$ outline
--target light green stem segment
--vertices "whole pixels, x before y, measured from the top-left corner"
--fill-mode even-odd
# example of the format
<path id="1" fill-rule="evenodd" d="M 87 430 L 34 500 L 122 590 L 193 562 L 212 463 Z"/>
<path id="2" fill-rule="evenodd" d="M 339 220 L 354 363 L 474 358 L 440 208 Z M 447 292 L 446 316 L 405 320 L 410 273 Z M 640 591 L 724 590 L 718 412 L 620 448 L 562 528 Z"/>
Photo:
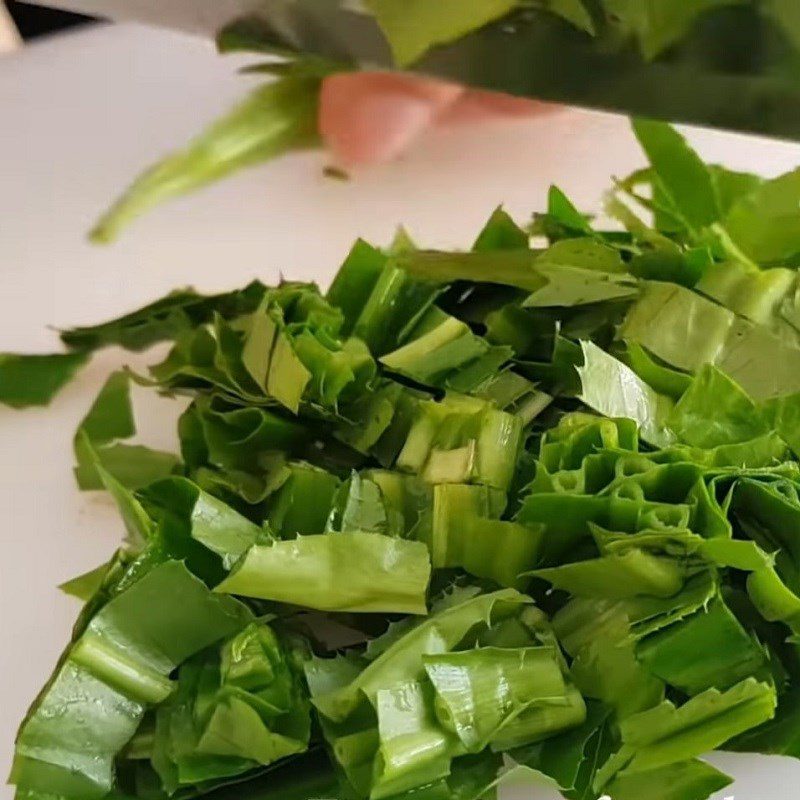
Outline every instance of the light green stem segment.
<path id="1" fill-rule="evenodd" d="M 173 682 L 148 665 L 132 659 L 126 653 L 88 631 L 76 645 L 71 654 L 72 660 L 86 669 L 95 677 L 129 697 L 145 704 L 158 704 L 167 698 L 173 690 Z"/>

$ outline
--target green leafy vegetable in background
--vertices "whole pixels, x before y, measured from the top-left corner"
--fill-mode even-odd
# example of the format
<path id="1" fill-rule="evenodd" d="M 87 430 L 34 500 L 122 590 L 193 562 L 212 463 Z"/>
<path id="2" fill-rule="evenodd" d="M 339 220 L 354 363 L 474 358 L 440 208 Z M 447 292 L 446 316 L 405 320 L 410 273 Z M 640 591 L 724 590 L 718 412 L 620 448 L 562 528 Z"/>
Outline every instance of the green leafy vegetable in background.
<path id="1" fill-rule="evenodd" d="M 740 4 L 742 0 L 685 0 L 680 3 L 672 3 L 667 0 L 601 0 L 606 12 L 623 33 L 635 36 L 645 58 L 652 59 L 685 36 L 701 15 L 716 8 Z"/>
<path id="2" fill-rule="evenodd" d="M 800 756 L 800 383 L 795 173 L 769 181 L 704 163 L 676 130 L 641 120 L 634 128 L 651 165 L 616 184 L 608 206 L 626 230 L 603 231 L 555 186 L 529 234 L 497 208 L 468 252 L 422 251 L 404 234 L 387 250 L 357 241 L 325 295 L 316 285 L 285 282 L 208 297 L 182 290 L 117 320 L 61 333 L 72 354 L 0 361 L 0 387 L 16 404 L 46 399 L 94 349 L 115 344 L 137 351 L 164 339 L 173 346 L 147 377 L 113 372 L 82 421 L 74 440 L 78 484 L 109 492 L 125 524 L 126 539 L 108 562 L 61 587 L 85 602 L 64 655 L 20 728 L 12 775 L 20 800 L 118 798 L 350 800 L 479 800 L 534 771 L 554 782 L 568 800 L 706 799 L 731 781 L 701 758 L 715 748 Z M 128 443 L 136 432 L 129 390 L 138 385 L 188 399 L 177 423 L 181 457 Z M 634 33 L 661 48 L 699 13 L 663 12 L 666 27 L 650 30 L 659 5 L 640 8 Z"/>
<path id="3" fill-rule="evenodd" d="M 417 60 L 433 46 L 453 41 L 486 24 L 507 14 L 518 5 L 518 0 L 487 0 L 466 4 L 451 0 L 444 4 L 440 3 L 435 7 L 423 1 L 410 3 L 393 0 L 367 0 L 367 6 L 375 16 L 391 45 L 395 60 L 401 67 L 410 64 Z"/>
<path id="4" fill-rule="evenodd" d="M 372 12 L 391 46 L 393 57 L 398 66 L 407 66 L 415 62 L 434 46 L 450 43 L 479 28 L 506 15 L 517 8 L 530 5 L 561 17 L 586 32 L 594 33 L 594 25 L 591 16 L 581 0 L 534 0 L 528 4 L 520 0 L 480 0 L 467 4 L 452 0 L 441 1 L 434 7 L 422 0 L 407 1 L 397 0 L 367 0 L 366 6 Z"/>

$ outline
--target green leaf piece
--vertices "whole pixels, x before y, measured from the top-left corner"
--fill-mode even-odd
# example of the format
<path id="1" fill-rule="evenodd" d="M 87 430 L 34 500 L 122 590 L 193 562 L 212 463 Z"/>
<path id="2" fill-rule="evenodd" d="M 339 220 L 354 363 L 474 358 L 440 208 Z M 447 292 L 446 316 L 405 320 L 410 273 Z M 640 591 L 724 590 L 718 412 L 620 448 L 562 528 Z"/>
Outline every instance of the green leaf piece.
<path id="1" fill-rule="evenodd" d="M 317 534 L 324 533 L 335 495 L 340 483 L 337 477 L 323 469 L 302 463 L 287 465 L 283 483 L 274 495 L 269 500 L 266 518 L 271 530 L 280 538 L 289 539 L 302 535 Z M 315 502 L 310 504 L 303 501 L 312 496 Z"/>
<path id="2" fill-rule="evenodd" d="M 529 240 L 528 234 L 519 227 L 505 210 L 501 206 L 495 209 L 473 244 L 472 252 L 493 252 L 509 250 L 527 249 Z"/>
<path id="3" fill-rule="evenodd" d="M 452 757 L 460 752 L 455 737 L 440 725 L 433 713 L 433 698 L 429 686 L 416 682 L 406 682 L 378 691 L 375 702 L 379 741 L 370 796 L 377 799 L 393 796 L 448 777 Z"/>
<path id="4" fill-rule="evenodd" d="M 691 696 L 711 688 L 725 690 L 747 677 L 758 673 L 766 664 L 766 654 L 747 633 L 722 601 L 718 600 L 707 609 L 703 609 L 679 623 L 644 640 L 637 649 L 637 656 L 654 675 Z"/>
<path id="5" fill-rule="evenodd" d="M 759 185 L 749 194 L 742 196 L 731 207 L 723 222 L 724 228 L 739 248 L 752 260 L 759 263 L 779 263 L 796 255 L 800 250 L 800 223 L 797 218 L 796 210 L 800 197 L 800 171 L 794 171 Z"/>
<path id="6" fill-rule="evenodd" d="M 526 581 L 522 575 L 537 562 L 541 538 L 539 529 L 499 519 L 506 500 L 495 490 L 485 486 L 446 483 L 434 486 L 430 526 L 420 526 L 416 535 L 430 547 L 433 568 L 461 567 L 474 576 L 491 579 L 503 586 L 520 588 Z"/>
<path id="7" fill-rule="evenodd" d="M 487 627 L 508 617 L 518 615 L 523 607 L 531 603 L 530 599 L 511 588 L 491 593 L 479 595 L 431 615 L 391 643 L 384 651 L 353 679 L 339 688 L 313 696 L 314 704 L 323 715 L 334 722 L 342 722 L 356 710 L 363 695 L 373 704 L 380 687 L 410 680 L 420 680 L 425 674 L 421 658 L 428 653 L 446 652 L 454 648 L 476 628 Z"/>
<path id="8" fill-rule="evenodd" d="M 647 384 L 660 394 L 669 396 L 674 400 L 679 400 L 689 387 L 692 381 L 691 375 L 670 368 L 656 361 L 644 348 L 633 342 L 625 342 L 625 351 L 620 358 Z"/>
<path id="9" fill-rule="evenodd" d="M 735 381 L 757 402 L 797 391 L 796 369 L 800 364 L 800 349 L 785 343 L 765 327 L 736 316 L 730 311 L 680 286 L 666 283 L 650 282 L 627 314 L 619 330 L 619 338 L 637 343 L 673 367 L 694 372 L 707 363 L 713 364 Z"/>
<path id="10" fill-rule="evenodd" d="M 733 262 L 715 262 L 706 269 L 701 279 L 694 286 L 695 290 L 709 297 L 738 314 L 754 322 L 767 326 L 777 335 L 791 342 L 796 340 L 796 334 L 792 324 L 783 317 L 783 310 L 792 302 L 797 278 L 796 271 L 782 268 L 760 270 L 752 266 Z"/>
<path id="11" fill-rule="evenodd" d="M 86 603 L 102 586 L 107 573 L 109 569 L 109 563 L 104 563 L 96 567 L 63 583 L 59 587 L 64 593 L 72 596 Z"/>
<path id="12" fill-rule="evenodd" d="M 578 369 L 582 387 L 581 399 L 585 404 L 604 415 L 614 417 L 627 417 L 633 419 L 639 424 L 642 438 L 656 446 L 667 446 L 674 440 L 674 434 L 669 430 L 667 422 L 672 410 L 672 400 L 657 393 L 636 375 L 631 369 L 590 342 L 583 342 L 582 346 L 584 357 L 584 365 Z"/>
<path id="13" fill-rule="evenodd" d="M 422 401 L 417 405 L 403 445 L 397 456 L 396 468 L 417 474 L 430 483 L 477 483 L 504 490 L 509 485 L 522 438 L 522 420 L 517 416 L 494 408 L 484 400 L 449 393 L 442 401 Z"/>
<path id="14" fill-rule="evenodd" d="M 425 669 L 436 693 L 435 711 L 445 729 L 455 732 L 468 752 L 479 752 L 495 739 L 503 736 L 503 728 L 523 716 L 532 717 L 536 709 L 565 703 L 567 688 L 558 660 L 551 648 L 483 648 L 457 653 L 423 656 Z"/>
<path id="15" fill-rule="evenodd" d="M 646 771 L 640 772 L 629 772 L 625 770 L 618 774 L 607 789 L 616 800 L 635 800 L 642 797 L 642 792 L 649 792 L 653 800 L 705 800 L 714 793 L 732 784 L 732 779 L 705 762 L 693 759 Z"/>
<path id="16" fill-rule="evenodd" d="M 513 355 L 511 348 L 492 346 L 481 337 L 474 334 L 464 322 L 444 313 L 439 308 L 430 308 L 419 320 L 408 335 L 408 342 L 399 348 L 383 356 L 380 361 L 388 370 L 425 386 L 435 388 L 448 388 L 467 393 L 480 387 L 496 375 L 499 370 Z"/>
<path id="17" fill-rule="evenodd" d="M 395 62 L 402 67 L 412 64 L 434 46 L 451 42 L 507 14 L 517 6 L 517 0 L 480 0 L 467 6 L 457 0 L 446 0 L 434 9 L 422 0 L 416 0 L 410 4 L 396 0 L 367 0 L 366 6 L 375 16 L 391 47 Z"/>
<path id="18" fill-rule="evenodd" d="M 646 59 L 651 60 L 662 54 L 666 49 L 680 41 L 690 30 L 704 13 L 716 8 L 739 4 L 741 0 L 687 0 L 679 4 L 671 3 L 667 0 L 602 0 L 607 14 L 623 31 L 636 37 L 643 55 Z"/>
<path id="19" fill-rule="evenodd" d="M 77 373 L 88 362 L 88 355 L 81 353 L 70 353 L 46 355 L 25 355 L 6 353 L 0 353 L 0 402 L 13 408 L 22 408 L 48 405 L 58 393 Z"/>
<path id="20" fill-rule="evenodd" d="M 705 365 L 699 371 L 689 387 L 671 411 L 667 423 L 681 441 L 695 447 L 708 448 L 747 441 L 769 433 L 769 427 L 750 398 L 727 376 L 712 365 Z"/>
<path id="21" fill-rule="evenodd" d="M 554 568 L 537 570 L 532 574 L 551 583 L 556 588 L 564 590 L 575 596 L 596 596 L 612 598 L 627 597 L 643 594 L 659 597 L 668 597 L 677 593 L 683 585 L 683 572 L 679 565 L 669 559 L 662 559 L 642 551 L 633 549 L 623 555 L 616 555 L 564 565 Z"/>
<path id="22" fill-rule="evenodd" d="M 759 409 L 767 425 L 777 432 L 797 456 L 800 449 L 800 439 L 798 439 L 798 431 L 800 431 L 800 394 L 790 394 L 772 398 L 763 403 Z"/>
<path id="23" fill-rule="evenodd" d="M 523 249 L 504 249 L 495 251 L 451 252 L 420 250 L 395 257 L 393 262 L 406 273 L 418 279 L 444 284 L 459 280 L 508 286 L 531 291 L 540 288 L 545 282 L 533 266 L 540 252 Z"/>
<path id="24" fill-rule="evenodd" d="M 388 258 L 386 254 L 359 238 L 338 271 L 327 293 L 327 298 L 330 303 L 342 310 L 345 320 L 345 333 L 351 333 L 360 313 L 370 296 L 387 263 Z"/>
<path id="25" fill-rule="evenodd" d="M 136 433 L 136 429 L 130 397 L 130 375 L 123 371 L 113 373 L 107 380 L 78 429 L 73 443 L 76 460 L 74 472 L 79 488 L 83 490 L 94 490 L 107 488 L 101 473 L 105 472 L 125 488 L 136 489 L 174 472 L 179 461 L 174 455 L 139 445 L 129 445 L 120 441 L 131 437 Z"/>
<path id="26" fill-rule="evenodd" d="M 72 328 L 60 332 L 61 341 L 71 349 L 79 351 L 93 351 L 109 345 L 118 345 L 132 351 L 141 351 L 162 340 L 173 340 L 199 324 L 210 321 L 215 311 L 226 318 L 253 311 L 267 288 L 257 280 L 240 290 L 205 297 L 190 289 L 177 290 L 154 302 L 116 319 L 96 325 Z"/>
<path id="27" fill-rule="evenodd" d="M 595 701 L 586 701 L 586 719 L 581 725 L 532 745 L 512 751 L 511 755 L 516 762 L 526 766 L 554 780 L 565 797 L 583 799 L 591 790 L 591 784 L 600 759 L 611 738 L 608 728 L 610 709 Z"/>
<path id="28" fill-rule="evenodd" d="M 717 197 L 711 175 L 707 167 L 676 130 L 665 123 L 641 119 L 633 121 L 633 129 L 653 168 L 659 185 L 684 224 L 693 232 L 698 232 L 718 221 L 720 214 Z M 719 0 L 711 0 L 712 4 L 719 5 Z M 655 1 L 666 8 L 666 3 Z M 645 6 L 654 4 L 645 2 Z"/>
<path id="29" fill-rule="evenodd" d="M 217 587 L 215 591 L 289 603 L 331 611 L 353 611 L 422 614 L 426 613 L 425 595 L 430 575 L 430 563 L 426 549 L 423 544 L 371 533 L 352 532 L 335 534 L 302 536 L 297 539 L 253 546 L 232 573 Z"/>
<path id="30" fill-rule="evenodd" d="M 310 733 L 310 709 L 288 648 L 267 624 L 253 622 L 221 645 L 199 654 L 183 664 L 178 673 L 178 684 L 174 696 L 157 710 L 155 738 L 151 761 L 165 788 L 171 792 L 184 788 L 202 788 L 210 782 L 233 777 L 307 750 Z"/>
<path id="31" fill-rule="evenodd" d="M 154 519 L 158 520 L 162 532 L 169 536 L 197 542 L 207 550 L 219 557 L 222 568 L 228 571 L 262 536 L 262 529 L 218 499 L 204 492 L 188 479 L 176 477 L 155 482 L 139 492 L 137 496 Z"/>
<path id="32" fill-rule="evenodd" d="M 567 231 L 580 234 L 591 234 L 591 228 L 585 216 L 581 214 L 564 192 L 558 186 L 551 186 L 548 193 L 547 214 L 549 218 Z"/>
<path id="33" fill-rule="evenodd" d="M 622 747 L 598 772 L 595 785 L 598 790 L 613 787 L 609 782 L 617 774 L 631 775 L 661 768 L 685 761 L 720 745 L 740 732 L 770 719 L 775 711 L 775 692 L 773 688 L 749 677 L 724 693 L 712 689 L 696 696 L 677 708 L 668 700 L 650 710 L 628 717 L 620 723 Z"/>

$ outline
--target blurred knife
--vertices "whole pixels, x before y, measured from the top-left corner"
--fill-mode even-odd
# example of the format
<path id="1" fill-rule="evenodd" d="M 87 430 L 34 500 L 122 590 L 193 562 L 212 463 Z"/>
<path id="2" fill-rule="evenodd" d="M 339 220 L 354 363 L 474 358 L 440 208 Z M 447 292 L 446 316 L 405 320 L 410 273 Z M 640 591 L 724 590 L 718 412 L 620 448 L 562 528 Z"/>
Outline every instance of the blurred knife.
<path id="1" fill-rule="evenodd" d="M 700 16 L 690 33 L 654 60 L 645 60 L 633 40 L 606 26 L 605 35 L 592 37 L 550 13 L 528 9 L 470 34 L 452 44 L 436 48 L 412 67 L 417 71 L 511 94 L 676 121 L 691 122 L 800 140 L 800 51 L 800 30 L 781 30 L 780 20 L 768 16 L 753 0 L 707 0 L 705 6 L 720 6 Z M 44 4 L 117 20 L 132 20 L 215 37 L 225 28 L 289 49 L 382 68 L 392 67 L 391 50 L 373 17 L 352 0 L 45 0 Z M 629 0 L 605 0 L 607 7 L 631 6 Z M 599 7 L 596 0 L 587 0 L 587 7 Z M 790 18 L 800 26 L 800 14 Z"/>

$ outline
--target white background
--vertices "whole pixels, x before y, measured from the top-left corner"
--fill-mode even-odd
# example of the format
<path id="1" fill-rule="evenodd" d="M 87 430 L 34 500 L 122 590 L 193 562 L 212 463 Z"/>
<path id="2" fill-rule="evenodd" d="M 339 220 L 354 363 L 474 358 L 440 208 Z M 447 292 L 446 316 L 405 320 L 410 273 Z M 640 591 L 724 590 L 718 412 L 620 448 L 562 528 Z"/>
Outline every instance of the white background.
<path id="1" fill-rule="evenodd" d="M 522 222 L 543 205 L 547 186 L 555 181 L 584 208 L 595 208 L 612 175 L 624 175 L 643 161 L 623 118 L 565 110 L 534 120 L 495 123 L 434 133 L 404 161 L 360 174 L 347 183 L 323 178 L 324 156 L 312 152 L 255 169 L 189 198 L 166 206 L 140 221 L 110 248 L 90 247 L 82 237 L 95 216 L 141 167 L 184 141 L 241 95 L 250 79 L 234 74 L 239 61 L 219 58 L 207 42 L 131 26 L 95 29 L 36 44 L 17 55 L 0 57 L 0 351 L 53 351 L 59 344 L 47 325 L 63 327 L 113 317 L 189 283 L 206 292 L 242 285 L 256 276 L 269 283 L 279 275 L 326 283 L 357 235 L 386 244 L 400 221 L 426 246 L 468 246 L 492 209 L 501 202 Z M 52 669 L 77 611 L 77 602 L 58 593 L 55 585 L 107 558 L 119 539 L 121 526 L 103 496 L 79 495 L 71 479 L 71 435 L 106 375 L 121 361 L 142 365 L 152 359 L 102 352 L 49 409 L 18 412 L 0 407 L 0 772 L 7 774 L 16 724 Z M 800 164 L 800 146 L 692 130 L 690 137 L 705 158 L 772 175 Z M 739 778 L 722 796 L 744 800 L 797 800 L 800 763 L 723 755 L 714 762 Z M 145 442 L 174 448 L 174 403 L 147 398 L 140 426 Z M 526 800 L 549 800 L 551 793 L 513 792 Z"/>

